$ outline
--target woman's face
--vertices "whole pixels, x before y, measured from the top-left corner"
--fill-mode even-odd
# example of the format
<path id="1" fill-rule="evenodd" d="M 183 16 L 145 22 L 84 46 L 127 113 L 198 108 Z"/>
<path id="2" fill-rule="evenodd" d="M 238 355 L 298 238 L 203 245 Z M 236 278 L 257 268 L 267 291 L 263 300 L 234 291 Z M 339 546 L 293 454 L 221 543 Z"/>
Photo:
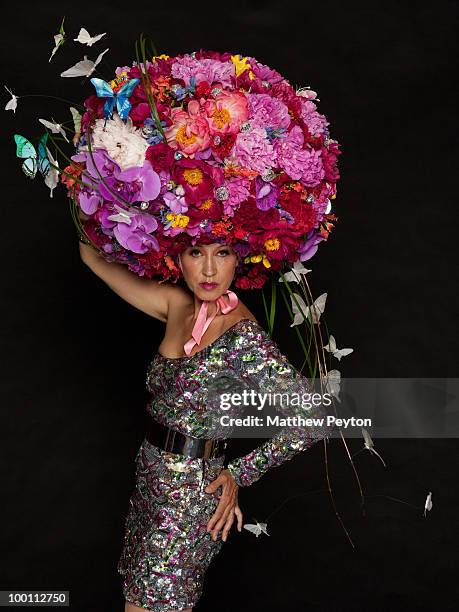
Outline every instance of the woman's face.
<path id="1" fill-rule="evenodd" d="M 238 256 L 229 245 L 214 243 L 212 244 L 190 246 L 180 254 L 179 263 L 185 281 L 189 287 L 199 299 L 214 301 L 228 289 L 233 279 L 238 261 Z"/>

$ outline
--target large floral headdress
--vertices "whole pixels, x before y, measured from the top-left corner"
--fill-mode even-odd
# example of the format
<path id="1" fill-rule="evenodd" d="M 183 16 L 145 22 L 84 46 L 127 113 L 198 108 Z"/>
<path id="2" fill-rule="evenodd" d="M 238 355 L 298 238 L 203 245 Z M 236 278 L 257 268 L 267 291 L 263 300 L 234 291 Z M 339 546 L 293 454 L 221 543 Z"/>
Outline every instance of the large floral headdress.
<path id="1" fill-rule="evenodd" d="M 250 57 L 201 50 L 194 53 L 171 57 L 163 55 L 116 69 L 114 80 L 90 79 L 96 91 L 85 100 L 81 124 L 73 139 L 78 149 L 62 178 L 74 203 L 88 218 L 80 229 L 91 243 L 112 260 L 124 263 L 136 274 L 175 282 L 181 275 L 176 255 L 187 246 L 219 242 L 229 243 L 241 258 L 235 276 L 235 286 L 241 288 L 261 288 L 272 271 L 279 271 L 312 257 L 321 241 L 327 238 L 336 217 L 331 211 L 331 202 L 336 197 L 338 143 L 330 138 L 327 119 L 317 111 L 315 92 L 307 88 L 296 90 L 277 72 Z"/>

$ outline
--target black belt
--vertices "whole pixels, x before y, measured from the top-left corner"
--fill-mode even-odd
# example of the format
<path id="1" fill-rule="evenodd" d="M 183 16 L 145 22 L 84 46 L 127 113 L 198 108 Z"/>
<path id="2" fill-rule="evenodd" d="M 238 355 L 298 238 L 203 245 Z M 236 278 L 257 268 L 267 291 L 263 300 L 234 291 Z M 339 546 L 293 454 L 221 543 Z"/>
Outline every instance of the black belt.
<path id="1" fill-rule="evenodd" d="M 162 424 L 152 420 L 147 430 L 146 439 L 153 445 L 167 452 L 185 455 L 191 458 L 216 458 L 223 455 L 226 447 L 226 441 L 201 438 L 194 438 L 184 434 Z"/>

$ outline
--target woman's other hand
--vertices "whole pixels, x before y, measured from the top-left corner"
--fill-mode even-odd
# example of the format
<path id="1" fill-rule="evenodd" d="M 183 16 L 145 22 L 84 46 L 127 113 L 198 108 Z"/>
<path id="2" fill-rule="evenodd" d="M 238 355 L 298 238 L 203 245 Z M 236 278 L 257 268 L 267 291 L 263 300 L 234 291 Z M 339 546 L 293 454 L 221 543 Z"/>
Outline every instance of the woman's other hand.
<path id="1" fill-rule="evenodd" d="M 205 488 L 205 492 L 209 493 L 213 493 L 221 486 L 222 490 L 219 503 L 213 515 L 207 525 L 207 531 L 212 533 L 212 538 L 215 542 L 218 538 L 218 534 L 222 528 L 222 540 L 226 542 L 227 536 L 236 516 L 237 518 L 237 528 L 241 533 L 243 516 L 238 504 L 238 486 L 232 474 L 228 470 L 223 469 L 217 478 L 213 481 Z"/>

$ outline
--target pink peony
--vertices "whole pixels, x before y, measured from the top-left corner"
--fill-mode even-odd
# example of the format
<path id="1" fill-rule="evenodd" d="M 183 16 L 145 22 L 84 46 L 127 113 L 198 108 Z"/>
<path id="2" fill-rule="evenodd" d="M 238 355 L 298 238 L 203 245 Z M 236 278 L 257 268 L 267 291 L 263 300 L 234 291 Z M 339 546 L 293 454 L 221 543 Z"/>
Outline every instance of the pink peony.
<path id="1" fill-rule="evenodd" d="M 192 100 L 188 103 L 187 112 L 179 108 L 172 109 L 171 113 L 172 125 L 164 132 L 169 146 L 174 149 L 178 149 L 192 158 L 197 151 L 201 151 L 207 148 L 211 142 L 209 131 L 209 126 L 204 116 L 199 104 L 196 100 Z"/>
<path id="2" fill-rule="evenodd" d="M 194 76 L 196 85 L 203 81 L 207 81 L 210 85 L 215 82 L 221 83 L 224 86 L 231 86 L 231 77 L 235 75 L 235 68 L 232 62 L 224 62 L 213 59 L 196 59 L 187 54 L 180 58 L 176 59 L 171 68 L 171 73 L 174 78 L 183 80 L 187 87 L 190 83 L 190 78 Z"/>
<path id="3" fill-rule="evenodd" d="M 274 148 L 277 154 L 278 166 L 284 170 L 293 180 L 302 180 L 306 186 L 312 186 L 317 185 L 324 176 L 324 170 L 321 158 L 321 151 L 317 151 L 308 145 L 303 149 L 304 137 L 301 128 L 295 125 L 285 138 L 276 139 L 274 143 Z"/>
<path id="4" fill-rule="evenodd" d="M 266 94 L 248 94 L 248 98 L 249 120 L 252 124 L 260 127 L 285 128 L 289 127 L 291 120 L 289 115 L 287 106 L 281 101 Z"/>
<path id="5" fill-rule="evenodd" d="M 276 153 L 268 139 L 265 130 L 258 127 L 254 127 L 249 132 L 239 133 L 234 144 L 230 157 L 236 164 L 262 174 L 266 169 L 276 165 Z"/>
<path id="6" fill-rule="evenodd" d="M 247 119 L 248 115 L 247 100 L 244 94 L 237 92 L 222 92 L 214 98 L 209 99 L 204 103 L 204 107 L 211 134 L 235 134 L 239 132 L 240 126 Z"/>

